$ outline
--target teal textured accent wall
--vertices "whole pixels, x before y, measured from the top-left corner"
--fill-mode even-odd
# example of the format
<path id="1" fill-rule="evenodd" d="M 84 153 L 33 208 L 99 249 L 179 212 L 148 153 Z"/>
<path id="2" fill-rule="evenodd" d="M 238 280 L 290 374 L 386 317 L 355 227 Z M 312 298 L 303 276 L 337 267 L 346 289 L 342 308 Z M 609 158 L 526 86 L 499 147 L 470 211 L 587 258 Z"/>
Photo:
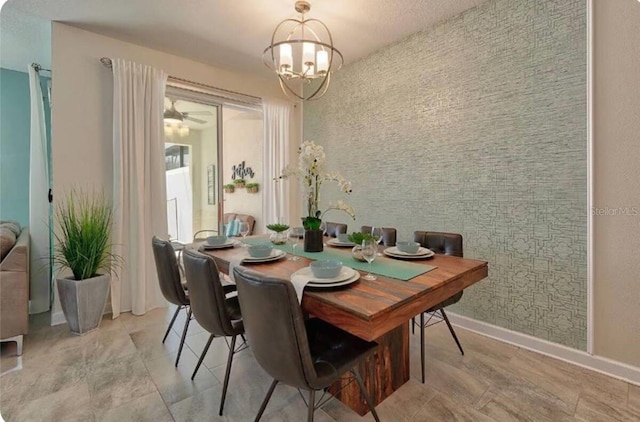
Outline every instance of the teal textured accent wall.
<path id="1" fill-rule="evenodd" d="M 0 220 L 17 220 L 23 225 L 29 225 L 29 162 L 30 140 L 30 103 L 29 82 L 28 73 L 1 68 L 0 73 Z M 49 106 L 45 102 L 45 118 L 47 122 L 47 135 L 50 140 L 50 113 Z M 46 77 L 41 77 L 43 90 L 46 96 Z"/>
<path id="2" fill-rule="evenodd" d="M 337 212 L 328 215 L 329 219 L 349 223 L 351 232 L 364 224 L 398 227 L 399 239 L 410 239 L 414 230 L 450 231 L 463 234 L 465 256 L 489 261 L 489 278 L 467 289 L 461 302 L 451 309 L 459 314 L 582 350 L 586 349 L 587 187 L 586 35 L 586 1 L 491 0 L 452 19 L 408 37 L 346 67 L 335 74 L 326 97 L 304 105 L 304 138 L 325 146 L 331 170 L 338 170 L 354 183 L 350 202 L 356 209 L 356 222 Z M 321 198 L 326 201 L 338 198 L 334 190 L 326 190 Z"/>

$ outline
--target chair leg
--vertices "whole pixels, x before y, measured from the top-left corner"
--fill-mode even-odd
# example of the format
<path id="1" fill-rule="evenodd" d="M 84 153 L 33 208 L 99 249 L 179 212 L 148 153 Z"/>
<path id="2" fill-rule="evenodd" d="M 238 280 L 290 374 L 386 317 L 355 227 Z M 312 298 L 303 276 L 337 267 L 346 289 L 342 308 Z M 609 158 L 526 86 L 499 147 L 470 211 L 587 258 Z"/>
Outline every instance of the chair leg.
<path id="1" fill-rule="evenodd" d="M 413 334 L 415 334 L 415 326 L 416 322 L 415 321 L 415 317 L 412 317 L 411 323 L 412 333 Z"/>
<path id="2" fill-rule="evenodd" d="M 195 380 L 194 379 L 202 363 L 215 336 L 211 334 L 202 352 L 198 362 L 193 373 L 191 377 L 191 380 Z"/>
<path id="3" fill-rule="evenodd" d="M 225 374 L 223 385 L 223 389 L 222 393 L 221 402 L 219 410 L 219 415 L 222 416 L 229 380 L 230 373 L 231 369 L 237 336 L 233 335 L 231 342 Z"/>
<path id="4" fill-rule="evenodd" d="M 450 322 L 444 310 L 445 309 L 440 309 L 441 313 L 449 329 L 451 334 L 457 345 L 462 355 L 464 356 L 464 351 Z"/>
<path id="5" fill-rule="evenodd" d="M 178 365 L 179 361 L 184 344 L 186 337 L 188 329 L 189 324 L 191 319 L 192 313 L 191 309 L 189 308 L 184 328 L 182 335 L 180 344 L 175 364 L 176 368 Z"/>
<path id="6" fill-rule="evenodd" d="M 372 400 L 368 392 L 365 387 L 364 383 L 357 369 L 353 368 L 351 371 L 356 379 L 360 388 L 361 392 L 365 399 L 376 422 L 380 422 L 379 418 Z"/>
<path id="7" fill-rule="evenodd" d="M 309 392 L 308 411 L 307 422 L 313 422 L 315 409 L 315 390 L 311 389 Z"/>
<path id="8" fill-rule="evenodd" d="M 182 306 L 178 306 L 173 316 L 167 329 L 163 338 L 162 343 L 164 343 L 179 313 L 182 308 Z"/>
<path id="9" fill-rule="evenodd" d="M 278 382 L 278 381 L 274 379 L 262 403 L 258 413 L 254 421 L 255 422 L 259 422 L 260 419 L 265 410 L 268 403 Z"/>
<path id="10" fill-rule="evenodd" d="M 421 378 L 423 385 L 425 382 L 425 354 L 424 333 L 424 312 L 420 314 L 420 340 L 421 362 Z"/>

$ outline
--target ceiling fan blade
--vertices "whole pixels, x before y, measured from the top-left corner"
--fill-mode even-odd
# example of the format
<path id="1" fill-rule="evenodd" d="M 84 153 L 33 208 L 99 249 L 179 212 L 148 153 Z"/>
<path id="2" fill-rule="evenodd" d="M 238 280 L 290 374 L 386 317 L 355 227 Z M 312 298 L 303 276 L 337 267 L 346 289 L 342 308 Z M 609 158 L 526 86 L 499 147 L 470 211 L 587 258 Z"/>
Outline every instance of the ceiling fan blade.
<path id="1" fill-rule="evenodd" d="M 185 116 L 185 119 L 201 124 L 206 124 L 207 122 L 207 121 L 195 118 L 189 116 Z"/>
<path id="2" fill-rule="evenodd" d="M 190 112 L 188 111 L 182 112 L 190 115 L 192 115 L 209 116 L 214 114 L 210 111 L 203 110 L 199 111 L 192 111 Z"/>

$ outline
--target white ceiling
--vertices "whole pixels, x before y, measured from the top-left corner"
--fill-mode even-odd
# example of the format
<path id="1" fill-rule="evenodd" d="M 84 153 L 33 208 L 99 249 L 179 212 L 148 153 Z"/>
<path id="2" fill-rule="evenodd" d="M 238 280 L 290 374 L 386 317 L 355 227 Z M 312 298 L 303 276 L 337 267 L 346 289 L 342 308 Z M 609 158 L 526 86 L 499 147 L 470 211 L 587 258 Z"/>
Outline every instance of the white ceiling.
<path id="1" fill-rule="evenodd" d="M 294 0 L 119 0 L 9 0 L 2 10 L 9 9 L 33 15 L 42 19 L 59 21 L 97 33 L 189 58 L 223 68 L 257 74 L 268 72 L 262 63 L 262 52 L 269 42 L 275 25 L 285 18 L 300 16 L 293 9 Z M 366 56 L 382 47 L 458 14 L 486 0 L 311 0 L 311 12 L 306 16 L 324 21 L 332 32 L 335 46 L 343 53 L 346 64 Z"/>
<path id="2" fill-rule="evenodd" d="M 50 68 L 51 62 L 51 24 L 50 20 L 32 15 L 7 5 L 2 7 L 0 14 L 0 67 L 25 72 L 30 64 L 35 62 L 46 68 Z"/>

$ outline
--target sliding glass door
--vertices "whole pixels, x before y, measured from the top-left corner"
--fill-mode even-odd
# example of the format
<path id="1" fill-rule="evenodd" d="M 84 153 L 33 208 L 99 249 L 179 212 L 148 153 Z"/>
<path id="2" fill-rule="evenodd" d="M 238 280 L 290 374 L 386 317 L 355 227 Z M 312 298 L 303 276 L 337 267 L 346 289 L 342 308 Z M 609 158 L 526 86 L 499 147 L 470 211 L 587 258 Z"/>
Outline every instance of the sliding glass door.
<path id="1" fill-rule="evenodd" d="M 167 194 L 167 217 L 170 239 L 186 243 L 191 242 L 195 234 L 204 230 L 214 232 L 219 231 L 219 217 L 221 213 L 220 192 L 218 180 L 219 161 L 219 105 L 199 103 L 180 98 L 179 92 L 165 99 L 165 162 Z"/>

